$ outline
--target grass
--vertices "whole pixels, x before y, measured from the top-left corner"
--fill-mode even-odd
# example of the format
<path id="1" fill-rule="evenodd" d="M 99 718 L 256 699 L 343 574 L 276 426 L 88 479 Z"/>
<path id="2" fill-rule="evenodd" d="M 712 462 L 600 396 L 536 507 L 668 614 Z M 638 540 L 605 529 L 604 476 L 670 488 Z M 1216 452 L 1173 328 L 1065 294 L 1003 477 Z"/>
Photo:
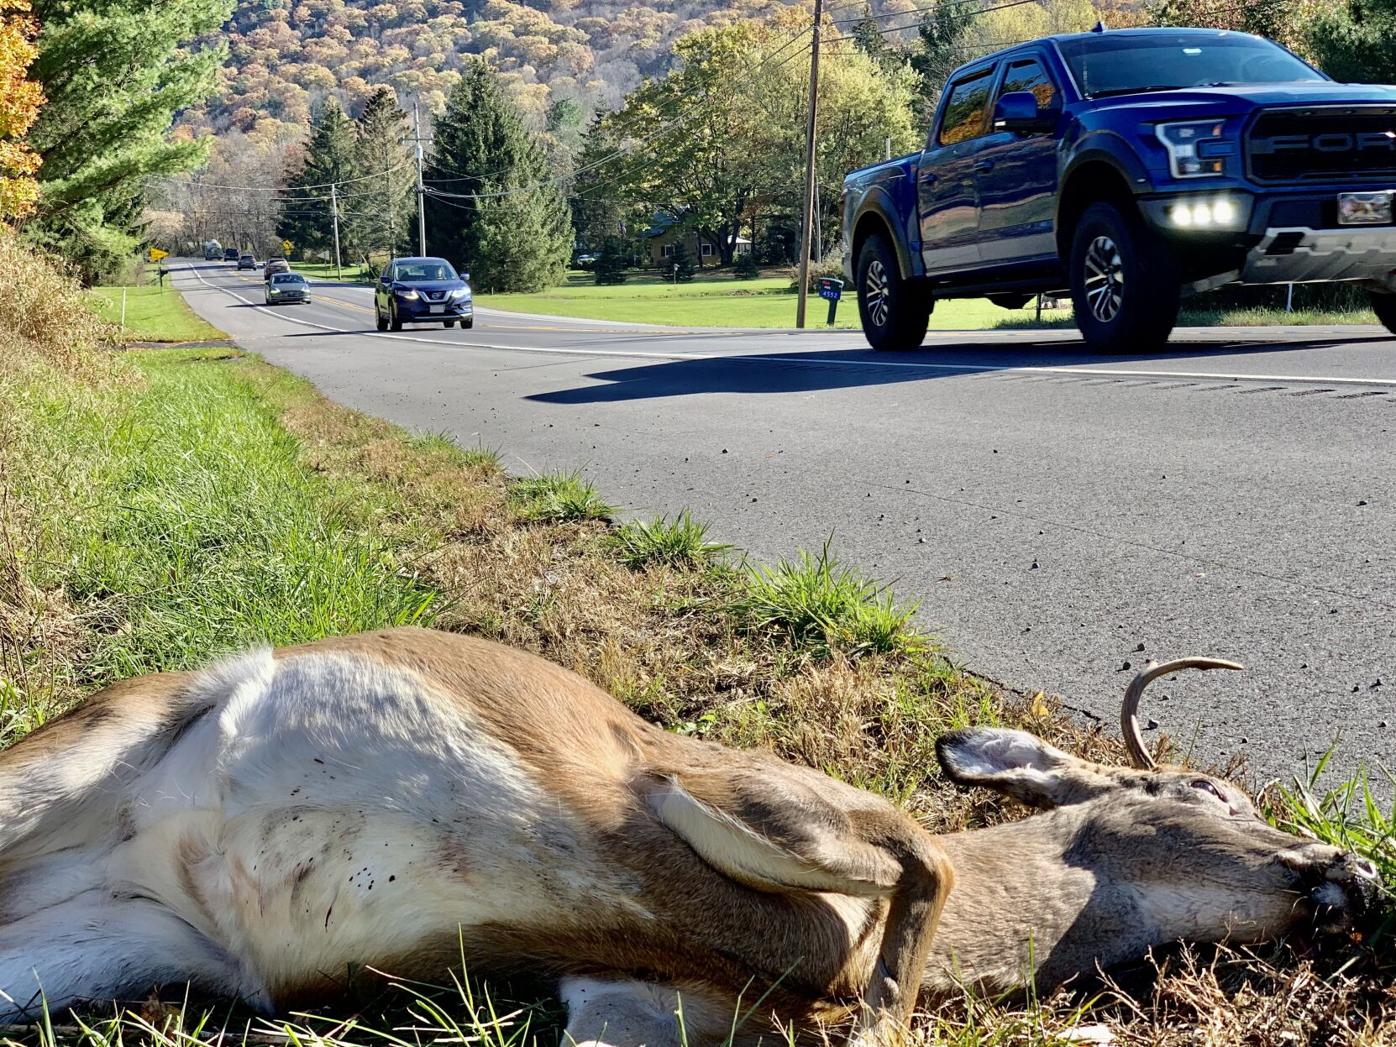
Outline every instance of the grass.
<path id="1" fill-rule="evenodd" d="M 123 291 L 126 297 L 124 337 L 132 341 L 159 342 L 190 342 L 222 340 L 226 335 L 196 315 L 189 307 L 180 293 L 170 286 L 98 286 L 91 289 L 90 304 L 101 318 L 112 324 L 120 325 Z"/>
<path id="2" fill-rule="evenodd" d="M 520 480 L 511 488 L 511 499 L 521 519 L 542 522 L 558 522 L 609 519 L 615 509 L 602 500 L 593 484 L 583 478 L 576 472 L 538 475 Z"/>
<path id="3" fill-rule="evenodd" d="M 344 263 L 338 271 L 333 263 L 296 261 L 292 263 L 293 270 L 316 279 L 370 285 L 375 281 L 375 271 L 365 268 L 360 264 Z"/>
<path id="4" fill-rule="evenodd" d="M 631 521 L 620 527 L 614 535 L 619 558 L 629 567 L 640 568 L 655 564 L 674 566 L 700 566 L 712 563 L 730 546 L 707 541 L 708 525 L 693 519 L 686 510 L 671 519 L 664 517 L 649 521 Z"/>
<path id="5" fill-rule="evenodd" d="M 921 642 L 909 624 L 917 605 L 898 607 L 890 592 L 848 567 L 837 564 L 827 543 L 817 556 L 801 551 L 794 560 L 782 560 L 770 567 L 748 566 L 745 585 L 734 603 L 734 611 L 745 627 L 821 657 L 828 657 L 837 651 L 856 654 L 871 652 L 887 654 L 913 652 Z"/>
<path id="6" fill-rule="evenodd" d="M 613 321 L 691 327 L 792 328 L 795 320 L 796 296 L 789 291 L 790 278 L 780 274 L 742 282 L 728 273 L 707 272 L 688 283 L 671 284 L 652 273 L 634 274 L 624 285 L 597 286 L 589 273 L 571 273 L 563 286 L 532 294 L 476 294 L 479 306 L 512 311 Z M 930 320 L 931 331 L 1074 328 L 1070 305 L 1044 311 L 1039 322 L 1032 304 L 1020 310 L 1006 310 L 983 299 L 953 299 L 937 303 Z M 1289 314 L 1280 309 L 1183 309 L 1178 326 L 1352 325 L 1378 323 L 1371 311 L 1298 310 Z M 859 328 L 856 299 L 848 290 L 837 311 L 836 329 Z M 809 296 L 806 326 L 818 328 L 826 327 L 827 303 L 815 296 Z"/>
<path id="7" fill-rule="evenodd" d="M 1119 763 L 1122 750 L 1107 734 L 1064 716 L 1046 695 L 1014 695 L 959 670 L 913 629 L 907 608 L 882 586 L 839 564 L 829 548 L 768 566 L 730 566 L 691 517 L 615 526 L 596 489 L 574 473 L 509 480 L 492 452 L 402 430 L 327 402 L 308 385 L 239 351 L 174 349 L 109 355 L 94 328 L 58 330 L 69 292 L 38 278 L 33 301 L 0 301 L 0 594 L 0 742 L 10 742 L 73 704 L 89 689 L 138 672 L 203 664 L 213 652 L 263 639 L 282 643 L 410 620 L 468 632 L 535 651 L 583 674 L 664 728 L 733 745 L 764 747 L 897 800 L 937 833 L 1018 816 L 1003 799 L 947 789 L 935 774 L 934 738 L 970 722 L 1019 725 L 1088 758 Z M 1187 951 L 1166 960 L 1149 996 L 1113 992 L 1020 1002 L 964 999 L 919 1020 L 911 1045 L 1060 1044 L 1068 1029 L 1104 1021 L 1125 1044 L 1391 1043 L 1390 977 L 1376 966 L 1380 951 L 1358 954 L 1353 968 L 1322 967 L 1275 949 L 1259 955 Z M 438 1042 L 504 1047 L 554 1041 L 556 1007 L 443 975 L 441 986 L 385 986 L 385 995 L 354 1012 L 253 1021 L 200 1003 L 153 1004 L 19 1037 L 26 1042 L 200 1046 L 228 1034 L 331 1047 Z M 1269 815 L 1278 823 L 1355 847 L 1396 875 L 1389 841 L 1394 820 L 1362 778 L 1324 785 L 1322 765 L 1291 788 L 1268 793 Z"/>
<path id="8" fill-rule="evenodd" d="M 636 274 L 623 285 L 597 286 L 589 274 L 573 273 L 563 286 L 532 294 L 475 294 L 478 306 L 521 312 L 626 322 L 700 327 L 793 328 L 797 303 L 787 275 L 770 275 L 751 280 L 738 280 L 729 273 L 698 274 L 691 283 L 671 284 L 652 274 Z M 930 320 L 932 330 L 983 329 L 1014 315 L 981 299 L 947 301 L 938 305 Z M 853 329 L 859 327 L 856 301 L 850 293 L 838 305 L 836 329 Z M 807 307 L 807 327 L 826 327 L 827 303 L 811 294 Z"/>

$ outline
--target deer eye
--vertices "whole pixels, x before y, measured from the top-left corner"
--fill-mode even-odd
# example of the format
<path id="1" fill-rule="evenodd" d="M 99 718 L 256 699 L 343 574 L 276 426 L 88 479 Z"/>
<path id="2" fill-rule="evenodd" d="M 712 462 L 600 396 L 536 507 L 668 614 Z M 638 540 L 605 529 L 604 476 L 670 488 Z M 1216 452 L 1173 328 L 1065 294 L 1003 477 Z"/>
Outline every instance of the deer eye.
<path id="1" fill-rule="evenodd" d="M 1206 779 L 1196 779 L 1190 783 L 1193 788 L 1203 792 L 1208 793 L 1223 803 L 1229 805 L 1229 802 L 1218 787 L 1212 782 Z"/>

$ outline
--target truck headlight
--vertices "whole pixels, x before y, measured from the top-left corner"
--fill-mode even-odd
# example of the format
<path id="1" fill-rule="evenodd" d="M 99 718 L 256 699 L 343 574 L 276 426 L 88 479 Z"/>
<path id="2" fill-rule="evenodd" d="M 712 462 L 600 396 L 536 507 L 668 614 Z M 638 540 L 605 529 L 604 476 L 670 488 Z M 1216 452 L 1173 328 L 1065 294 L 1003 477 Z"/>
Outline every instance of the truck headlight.
<path id="1" fill-rule="evenodd" d="M 1236 153 L 1234 142 L 1223 137 L 1225 120 L 1210 120 L 1158 124 L 1155 133 L 1168 152 L 1172 176 L 1179 178 L 1194 178 L 1225 174 L 1225 157 Z"/>

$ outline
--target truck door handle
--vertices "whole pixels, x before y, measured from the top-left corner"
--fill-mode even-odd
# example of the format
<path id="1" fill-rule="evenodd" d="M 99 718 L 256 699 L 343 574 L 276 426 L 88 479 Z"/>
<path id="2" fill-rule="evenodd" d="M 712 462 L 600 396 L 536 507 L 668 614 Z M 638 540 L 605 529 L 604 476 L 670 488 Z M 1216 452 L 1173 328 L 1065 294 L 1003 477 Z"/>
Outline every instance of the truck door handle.
<path id="1" fill-rule="evenodd" d="M 931 173 L 923 173 L 921 176 L 921 181 L 925 184 L 932 184 L 938 180 L 938 175 Z"/>
<path id="2" fill-rule="evenodd" d="M 990 160 L 978 160 L 973 165 L 973 171 L 978 172 L 986 172 L 992 170 L 995 165 L 994 161 Z"/>

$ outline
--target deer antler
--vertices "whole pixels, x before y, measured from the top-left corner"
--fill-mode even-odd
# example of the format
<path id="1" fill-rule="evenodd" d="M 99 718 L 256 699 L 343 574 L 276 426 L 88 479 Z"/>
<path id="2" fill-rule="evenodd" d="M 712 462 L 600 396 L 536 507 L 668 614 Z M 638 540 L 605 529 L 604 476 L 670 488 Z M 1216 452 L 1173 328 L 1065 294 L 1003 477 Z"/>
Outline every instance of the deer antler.
<path id="1" fill-rule="evenodd" d="M 1146 687 L 1157 678 L 1179 670 L 1192 668 L 1202 670 L 1219 669 L 1242 670 L 1245 666 L 1229 661 L 1203 657 L 1188 657 L 1160 663 L 1150 661 L 1143 671 L 1139 672 L 1128 686 L 1121 708 L 1121 728 L 1125 744 L 1135 766 L 1147 770 L 1155 770 L 1156 764 L 1142 738 L 1137 716 L 1140 699 Z"/>

